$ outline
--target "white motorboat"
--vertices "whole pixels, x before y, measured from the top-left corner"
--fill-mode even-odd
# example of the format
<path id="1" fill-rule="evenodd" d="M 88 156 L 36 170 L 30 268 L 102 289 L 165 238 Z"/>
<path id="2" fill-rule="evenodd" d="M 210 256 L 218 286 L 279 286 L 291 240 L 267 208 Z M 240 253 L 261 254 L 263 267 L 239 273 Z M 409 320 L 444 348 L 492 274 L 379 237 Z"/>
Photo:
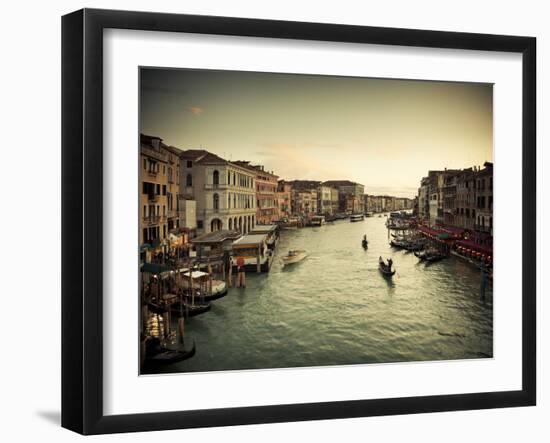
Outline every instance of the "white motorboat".
<path id="1" fill-rule="evenodd" d="M 282 257 L 283 265 L 287 265 L 296 263 L 301 261 L 306 258 L 307 254 L 308 253 L 304 250 L 290 250 L 287 255 Z"/>

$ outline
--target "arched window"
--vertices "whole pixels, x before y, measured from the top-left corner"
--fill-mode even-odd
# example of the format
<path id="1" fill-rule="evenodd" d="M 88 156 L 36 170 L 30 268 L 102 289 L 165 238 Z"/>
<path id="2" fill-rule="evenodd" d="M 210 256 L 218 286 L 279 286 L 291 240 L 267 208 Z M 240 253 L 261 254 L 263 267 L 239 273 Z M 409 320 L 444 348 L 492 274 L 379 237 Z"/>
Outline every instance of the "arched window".
<path id="1" fill-rule="evenodd" d="M 186 186 L 192 186 L 192 180 L 193 182 L 192 176 L 191 174 L 187 174 L 186 179 Z"/>
<path id="2" fill-rule="evenodd" d="M 215 211 L 219 210 L 219 196 L 216 192 L 213 196 L 213 207 Z"/>
<path id="3" fill-rule="evenodd" d="M 230 217 L 229 222 L 229 230 L 232 230 L 232 220 Z"/>
<path id="4" fill-rule="evenodd" d="M 219 173 L 216 169 L 213 173 L 213 184 L 215 185 L 219 185 Z"/>

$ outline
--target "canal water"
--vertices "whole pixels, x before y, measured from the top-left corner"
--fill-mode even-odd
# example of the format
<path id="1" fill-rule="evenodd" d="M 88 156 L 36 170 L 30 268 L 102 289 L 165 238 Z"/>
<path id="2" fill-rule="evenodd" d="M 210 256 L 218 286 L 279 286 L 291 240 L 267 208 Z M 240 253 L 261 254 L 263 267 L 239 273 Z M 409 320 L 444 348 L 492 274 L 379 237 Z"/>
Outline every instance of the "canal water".
<path id="1" fill-rule="evenodd" d="M 210 312 L 190 319 L 185 326 L 185 337 L 196 339 L 197 354 L 191 359 L 163 368 L 163 372 L 180 372 L 294 367 L 457 359 L 492 358 L 493 315 L 491 287 L 487 289 L 485 302 L 480 301 L 480 272 L 474 266 L 455 257 L 431 264 L 419 263 L 414 254 L 390 247 L 384 218 L 376 216 L 354 224 L 345 219 L 319 227 L 282 232 L 271 271 L 263 274 L 247 273 L 245 289 L 231 288 L 227 296 L 214 302 Z M 290 249 L 306 249 L 309 255 L 304 261 L 283 269 L 280 257 Z M 378 272 L 378 256 L 392 257 L 397 272 L 390 281 Z M 364 233 L 368 236 L 369 248 L 365 251 L 360 244 Z"/>

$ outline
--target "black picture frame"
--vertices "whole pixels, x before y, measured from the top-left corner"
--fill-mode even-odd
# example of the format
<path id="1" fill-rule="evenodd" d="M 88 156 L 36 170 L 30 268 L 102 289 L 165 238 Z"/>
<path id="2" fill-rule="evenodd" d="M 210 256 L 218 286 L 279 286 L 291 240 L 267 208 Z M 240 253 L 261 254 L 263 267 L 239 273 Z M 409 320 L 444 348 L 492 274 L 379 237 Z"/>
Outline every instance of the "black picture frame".
<path id="1" fill-rule="evenodd" d="M 83 434 L 95 434 L 311 420 L 524 406 L 536 405 L 536 38 L 526 37 L 416 30 L 220 17 L 83 9 L 64 16 L 62 20 L 62 426 Z M 522 197 L 522 252 L 522 390 L 511 391 L 297 404 L 106 416 L 103 412 L 103 341 L 102 336 L 103 196 L 103 98 L 103 30 L 108 28 L 325 41 L 522 53 L 523 78 L 522 117 Z"/>

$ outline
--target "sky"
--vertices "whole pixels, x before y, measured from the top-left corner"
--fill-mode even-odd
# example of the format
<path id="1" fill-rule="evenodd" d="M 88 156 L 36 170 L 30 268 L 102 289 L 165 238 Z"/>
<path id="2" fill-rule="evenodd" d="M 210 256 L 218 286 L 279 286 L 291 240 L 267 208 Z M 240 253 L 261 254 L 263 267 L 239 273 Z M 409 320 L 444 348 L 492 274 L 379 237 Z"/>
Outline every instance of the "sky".
<path id="1" fill-rule="evenodd" d="M 140 129 L 142 133 L 160 137 L 167 144 L 183 149 L 203 148 L 229 160 L 248 160 L 255 164 L 260 164 L 283 179 L 332 180 L 348 179 L 365 185 L 365 193 L 415 197 L 422 177 L 430 170 L 462 168 L 480 165 L 493 159 L 493 93 L 491 84 L 423 81 L 228 71 L 140 68 Z"/>

